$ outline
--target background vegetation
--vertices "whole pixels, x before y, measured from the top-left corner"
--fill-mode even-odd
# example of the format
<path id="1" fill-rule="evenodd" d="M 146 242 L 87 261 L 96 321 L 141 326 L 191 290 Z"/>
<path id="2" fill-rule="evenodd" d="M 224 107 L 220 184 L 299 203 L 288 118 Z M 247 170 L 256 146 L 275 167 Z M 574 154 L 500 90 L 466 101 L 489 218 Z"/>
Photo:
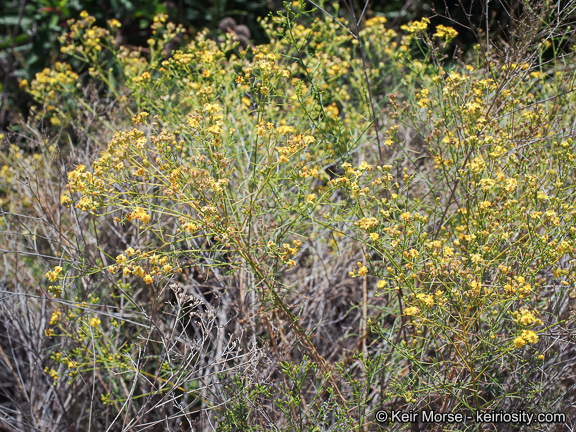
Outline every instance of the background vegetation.
<path id="1" fill-rule="evenodd" d="M 183 0 L 177 3 L 16 2 L 3 4 L 0 188 L 2 269 L 0 315 L 0 427 L 4 430 L 295 430 L 571 430 L 574 426 L 575 190 L 574 103 L 573 2 L 459 3 L 454 5 L 395 2 L 380 4 L 215 2 L 209 5 Z M 550 424 L 405 424 L 376 421 L 377 410 L 430 411 L 444 412 L 516 411 L 565 413 L 566 421 Z"/>

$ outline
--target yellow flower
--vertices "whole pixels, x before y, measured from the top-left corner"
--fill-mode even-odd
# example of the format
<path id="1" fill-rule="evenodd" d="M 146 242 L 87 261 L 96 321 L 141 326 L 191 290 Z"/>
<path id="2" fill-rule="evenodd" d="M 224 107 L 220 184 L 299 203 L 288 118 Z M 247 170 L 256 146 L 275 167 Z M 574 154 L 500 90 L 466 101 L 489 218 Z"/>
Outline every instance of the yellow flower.
<path id="1" fill-rule="evenodd" d="M 381 16 L 377 16 L 370 19 L 366 20 L 365 26 L 368 27 L 374 26 L 383 25 L 387 22 L 387 19 L 385 17 Z"/>
<path id="2" fill-rule="evenodd" d="M 382 289 L 386 287 L 387 286 L 387 282 L 384 280 L 380 280 L 379 282 L 378 280 L 377 287 L 378 289 Z"/>
<path id="3" fill-rule="evenodd" d="M 134 124 L 143 123 L 147 120 L 145 119 L 150 115 L 148 114 L 150 113 L 142 111 L 144 112 L 140 112 L 137 116 L 133 117 L 132 121 Z"/>
<path id="4" fill-rule="evenodd" d="M 479 264 L 483 262 L 483 261 L 482 257 L 478 254 L 474 254 L 472 255 L 471 256 L 471 261 L 476 264 Z"/>
<path id="5" fill-rule="evenodd" d="M 61 312 L 57 311 L 53 312 L 53 313 L 49 322 L 49 325 L 56 325 L 59 321 L 59 319 L 62 314 Z"/>
<path id="6" fill-rule="evenodd" d="M 516 337 L 514 340 L 514 344 L 516 348 L 521 348 L 525 346 L 526 345 L 526 341 L 521 337 Z"/>
<path id="7" fill-rule="evenodd" d="M 534 331 L 530 330 L 524 330 L 522 333 L 522 337 L 527 343 L 534 344 L 538 342 L 539 338 Z"/>
<path id="8" fill-rule="evenodd" d="M 101 320 L 99 318 L 93 317 L 90 321 L 90 326 L 93 327 L 97 327 L 101 324 Z"/>
<path id="9" fill-rule="evenodd" d="M 67 206 L 71 203 L 71 199 L 70 198 L 67 194 L 63 194 L 61 197 L 61 204 L 65 206 Z"/>
<path id="10" fill-rule="evenodd" d="M 438 25 L 436 28 L 436 32 L 433 37 L 435 37 L 449 41 L 453 39 L 457 36 L 458 36 L 458 32 L 454 29 L 453 28 L 442 25 Z"/>
<path id="11" fill-rule="evenodd" d="M 361 171 L 364 171 L 371 170 L 374 168 L 366 162 L 364 161 L 359 165 L 358 169 Z"/>
<path id="12" fill-rule="evenodd" d="M 133 212 L 128 215 L 128 220 L 136 219 L 140 220 L 145 224 L 147 224 L 150 220 L 150 215 L 146 213 L 144 209 L 140 207 L 137 207 Z"/>
<path id="13" fill-rule="evenodd" d="M 210 114 L 214 114 L 219 111 L 221 110 L 221 106 L 218 104 L 214 104 L 206 103 L 203 108 L 203 112 L 206 112 Z"/>
<path id="14" fill-rule="evenodd" d="M 49 281 L 53 282 L 57 280 L 59 276 L 59 275 L 63 269 L 59 266 L 58 266 L 52 271 L 47 272 L 45 276 L 47 277 Z"/>
<path id="15" fill-rule="evenodd" d="M 117 20 L 116 19 L 112 19 L 108 21 L 108 26 L 111 28 L 121 28 L 122 24 Z"/>
<path id="16" fill-rule="evenodd" d="M 405 31 L 413 34 L 422 31 L 426 30 L 430 21 L 426 18 L 424 18 L 420 21 L 411 22 L 407 25 L 402 25 L 400 28 Z"/>
<path id="17" fill-rule="evenodd" d="M 418 307 L 414 306 L 410 307 L 405 308 L 404 313 L 407 316 L 415 316 L 419 314 L 420 313 L 420 309 Z"/>
<path id="18" fill-rule="evenodd" d="M 222 122 L 217 122 L 217 123 L 207 128 L 207 131 L 213 134 L 214 135 L 218 135 L 222 134 L 223 130 L 220 123 Z"/>
<path id="19" fill-rule="evenodd" d="M 524 326 L 539 325 L 543 324 L 541 319 L 534 317 L 534 314 L 527 309 L 522 309 L 512 313 L 515 322 Z"/>
<path id="20" fill-rule="evenodd" d="M 314 137 L 312 136 L 304 136 L 303 140 L 305 144 L 309 145 L 310 144 L 316 141 Z"/>
<path id="21" fill-rule="evenodd" d="M 360 221 L 354 223 L 362 229 L 367 231 L 374 228 L 379 225 L 379 221 L 374 217 L 367 218 L 363 217 Z"/>
<path id="22" fill-rule="evenodd" d="M 434 300 L 432 295 L 419 294 L 418 293 L 417 298 L 421 301 L 428 307 L 432 307 L 434 304 Z"/>
<path id="23" fill-rule="evenodd" d="M 358 272 L 358 276 L 364 276 L 368 274 L 368 270 L 367 267 L 363 266 L 362 265 L 359 261 L 357 264 L 357 265 L 359 268 Z"/>

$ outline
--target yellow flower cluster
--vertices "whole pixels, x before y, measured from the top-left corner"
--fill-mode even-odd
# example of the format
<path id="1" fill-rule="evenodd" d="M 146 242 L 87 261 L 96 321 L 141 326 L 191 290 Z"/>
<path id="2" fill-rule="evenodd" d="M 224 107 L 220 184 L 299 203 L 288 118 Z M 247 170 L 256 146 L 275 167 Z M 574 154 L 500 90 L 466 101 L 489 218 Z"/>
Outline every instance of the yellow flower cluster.
<path id="1" fill-rule="evenodd" d="M 406 307 L 404 310 L 404 314 L 407 316 L 416 316 L 420 314 L 420 310 L 419 308 L 415 306 L 410 306 L 412 307 Z"/>
<path id="2" fill-rule="evenodd" d="M 300 134 L 296 135 L 297 136 L 292 135 L 287 141 L 287 146 L 281 146 L 275 148 L 279 154 L 279 163 L 285 163 L 289 161 L 292 156 L 310 144 L 315 143 L 315 137 L 308 135 L 304 136 Z"/>
<path id="3" fill-rule="evenodd" d="M 358 226 L 363 230 L 367 231 L 371 230 L 375 228 L 379 225 L 379 221 L 375 217 L 371 217 L 369 218 L 363 217 L 362 219 L 354 223 L 354 225 Z"/>
<path id="4" fill-rule="evenodd" d="M 429 308 L 433 306 L 434 304 L 434 299 L 432 295 L 419 293 L 416 297 L 418 300 L 422 302 L 425 306 Z"/>
<path id="5" fill-rule="evenodd" d="M 527 344 L 535 344 L 539 341 L 539 337 L 534 331 L 530 330 L 524 330 L 521 334 L 521 335 L 515 338 L 513 342 L 515 347 L 517 348 L 521 348 L 525 346 Z"/>
<path id="6" fill-rule="evenodd" d="M 132 121 L 134 124 L 143 123 L 147 120 L 146 119 L 149 115 L 149 113 L 144 111 L 142 112 L 140 112 L 137 116 L 133 117 Z"/>
<path id="7" fill-rule="evenodd" d="M 90 172 L 86 172 L 86 166 L 81 164 L 73 171 L 68 173 L 68 180 L 67 189 L 72 193 L 79 191 L 84 191 L 86 187 L 86 182 L 92 182 L 92 175 Z"/>
<path id="8" fill-rule="evenodd" d="M 535 317 L 533 313 L 527 308 L 523 308 L 518 311 L 511 312 L 514 322 L 523 326 L 527 326 L 542 325 L 543 321 L 540 319 Z"/>
<path id="9" fill-rule="evenodd" d="M 521 276 L 517 276 L 512 281 L 508 283 L 504 286 L 505 292 L 509 295 L 513 295 L 518 294 L 519 298 L 524 298 L 531 294 L 533 289 L 531 284 L 527 284 L 525 277 Z"/>
<path id="10" fill-rule="evenodd" d="M 127 219 L 128 221 L 132 221 L 133 219 L 140 220 L 145 224 L 149 223 L 150 219 L 150 215 L 142 208 L 141 207 L 137 207 L 134 211 L 129 214 L 128 213 Z"/>
<path id="11" fill-rule="evenodd" d="M 42 111 L 37 115 L 48 115 L 51 125 L 60 126 L 61 122 L 62 114 L 64 114 L 64 108 L 67 104 L 69 96 L 75 92 L 78 85 L 79 77 L 77 73 L 73 72 L 70 65 L 65 63 L 57 62 L 53 69 L 47 68 L 36 74 L 29 87 L 26 80 L 21 82 L 21 85 L 26 88 L 35 101 L 42 105 Z"/>
<path id="12" fill-rule="evenodd" d="M 418 21 L 411 22 L 406 25 L 401 25 L 400 29 L 407 32 L 413 34 L 423 31 L 425 31 L 430 23 L 429 19 L 426 18 L 422 18 L 422 20 Z"/>
<path id="13" fill-rule="evenodd" d="M 288 264 L 291 269 L 296 263 L 293 259 L 289 259 L 290 256 L 295 256 L 298 252 L 301 246 L 301 240 L 293 240 L 293 247 L 290 247 L 290 244 L 286 243 L 283 244 L 282 249 L 280 253 L 280 259 Z M 269 245 L 272 246 L 274 245 Z"/>
<path id="14" fill-rule="evenodd" d="M 47 277 L 49 281 L 53 282 L 57 280 L 58 279 L 61 272 L 62 272 L 63 268 L 59 266 L 56 266 L 54 270 L 50 271 L 47 272 L 45 276 Z"/>
<path id="15" fill-rule="evenodd" d="M 364 266 L 363 266 L 361 262 L 357 262 L 358 271 L 354 270 L 350 271 L 349 274 L 350 277 L 354 278 L 358 276 L 366 276 L 368 273 L 368 268 Z"/>
<path id="16" fill-rule="evenodd" d="M 515 63 L 511 63 L 502 66 L 502 70 L 503 72 L 512 71 L 524 70 L 528 70 L 530 66 L 528 63 L 520 64 Z"/>
<path id="17" fill-rule="evenodd" d="M 445 39 L 446 41 L 450 41 L 456 37 L 458 36 L 458 32 L 454 29 L 452 27 L 448 27 L 443 25 L 438 25 L 436 28 L 436 32 L 433 36 L 441 39 Z"/>
<path id="18" fill-rule="evenodd" d="M 60 318 L 62 314 L 60 311 L 54 311 L 49 322 L 49 325 L 53 326 L 57 324 L 58 324 Z"/>
<path id="19" fill-rule="evenodd" d="M 59 377 L 58 372 L 52 368 L 49 371 L 47 366 L 44 370 L 44 372 L 49 374 L 49 375 L 53 380 L 53 385 L 55 385 L 58 383 Z"/>
<path id="20" fill-rule="evenodd" d="M 107 40 L 110 33 L 108 30 L 94 25 L 96 18 L 83 11 L 80 15 L 81 20 L 69 20 L 68 23 L 70 31 L 67 35 L 60 37 L 60 42 L 64 45 L 68 39 L 72 42 L 61 47 L 61 52 L 65 54 L 72 54 L 77 53 L 81 55 L 85 54 L 91 54 L 102 51 L 102 47 L 103 40 Z M 118 28 L 117 19 L 110 22 L 116 28 Z M 81 41 L 78 45 L 74 43 L 77 40 Z"/>
<path id="21" fill-rule="evenodd" d="M 387 21 L 387 19 L 385 17 L 381 16 L 377 16 L 366 20 L 365 27 L 378 26 L 383 26 Z"/>
<path id="22" fill-rule="evenodd" d="M 47 103 L 55 99 L 57 93 L 64 93 L 71 90 L 78 80 L 78 74 L 74 72 L 69 64 L 58 62 L 54 65 L 54 69 L 45 68 L 44 70 L 36 74 L 35 77 L 31 83 L 31 93 L 34 97 Z"/>
<path id="23" fill-rule="evenodd" d="M 99 326 L 101 324 L 101 320 L 98 318 L 94 317 L 90 319 L 90 326 L 95 328 Z"/>

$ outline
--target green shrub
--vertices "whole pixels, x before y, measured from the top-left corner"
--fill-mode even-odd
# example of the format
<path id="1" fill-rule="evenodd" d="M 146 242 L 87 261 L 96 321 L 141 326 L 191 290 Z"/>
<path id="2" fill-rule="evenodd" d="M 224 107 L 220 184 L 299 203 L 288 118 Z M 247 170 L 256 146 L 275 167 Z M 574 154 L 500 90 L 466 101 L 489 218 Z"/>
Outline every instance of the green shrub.
<path id="1" fill-rule="evenodd" d="M 68 170 L 65 191 L 32 197 L 24 179 L 34 166 L 48 178 L 35 184 L 39 190 L 62 180 L 46 158 L 27 156 L 15 146 L 5 155 L 3 205 L 13 214 L 44 214 L 47 201 L 67 207 L 56 229 L 45 234 L 58 259 L 45 274 L 54 309 L 44 333 L 54 341 L 47 373 L 60 394 L 88 383 L 100 427 L 142 428 L 146 425 L 225 430 L 377 430 L 374 414 L 379 409 L 447 412 L 568 410 L 567 389 L 557 382 L 573 362 L 571 298 L 574 294 L 574 145 L 571 127 L 573 58 L 554 56 L 554 62 L 544 61 L 544 51 L 555 48 L 547 37 L 564 29 L 547 23 L 562 22 L 565 16 L 527 15 L 533 24 L 520 60 L 505 61 L 482 45 L 466 58 L 448 61 L 442 54 L 458 36 L 456 30 L 422 19 L 391 31 L 382 16 L 369 19 L 358 34 L 345 20 L 323 15 L 303 25 L 304 5 L 292 4 L 284 13 L 261 22 L 271 42 L 244 50 L 230 33 L 215 41 L 202 32 L 187 45 L 172 50 L 170 44 L 182 30 L 160 14 L 154 20 L 149 56 L 114 44 L 114 30 L 98 28 L 87 13 L 74 23 L 61 51 L 92 66 L 86 83 L 64 63 L 37 75 L 29 90 L 54 128 L 70 130 L 96 144 L 97 150 L 80 155 L 78 146 L 60 144 L 60 156 L 81 162 Z M 90 89 L 105 89 L 109 110 L 90 102 Z M 30 259 L 31 280 L 40 281 L 39 264 Z M 452 430 L 482 430 L 472 422 L 454 425 Z M 56 158 L 56 146 L 44 146 L 39 150 Z"/>

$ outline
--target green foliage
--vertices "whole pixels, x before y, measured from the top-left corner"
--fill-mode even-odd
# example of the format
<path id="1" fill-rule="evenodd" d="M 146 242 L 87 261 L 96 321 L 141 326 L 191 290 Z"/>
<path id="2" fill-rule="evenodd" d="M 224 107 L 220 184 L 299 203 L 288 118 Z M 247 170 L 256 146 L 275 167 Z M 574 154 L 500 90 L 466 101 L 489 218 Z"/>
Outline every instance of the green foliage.
<path id="1" fill-rule="evenodd" d="M 19 88 L 19 83 L 23 80 L 29 81 L 35 74 L 63 60 L 59 50 L 58 38 L 69 30 L 68 20 L 77 18 L 82 11 L 87 11 L 101 27 L 112 18 L 122 23 L 122 31 L 118 32 L 115 43 L 143 46 L 150 35 L 150 27 L 155 16 L 159 14 L 166 14 L 174 21 L 181 24 L 192 34 L 204 28 L 210 28 L 215 33 L 218 29 L 218 24 L 224 17 L 234 17 L 239 23 L 246 24 L 251 31 L 249 39 L 262 43 L 264 35 L 256 20 L 267 15 L 270 7 L 269 3 L 240 0 L 215 0 L 210 2 L 194 0 L 183 0 L 176 3 L 156 1 L 109 0 L 105 1 L 83 0 L 41 0 L 21 1 L 13 0 L 0 3 L 0 90 L 5 96 L 2 101 L 2 109 L 0 117 L 0 130 L 4 130 L 17 113 L 27 115 L 31 102 Z M 80 63 L 72 62 L 79 73 L 84 71 Z"/>

